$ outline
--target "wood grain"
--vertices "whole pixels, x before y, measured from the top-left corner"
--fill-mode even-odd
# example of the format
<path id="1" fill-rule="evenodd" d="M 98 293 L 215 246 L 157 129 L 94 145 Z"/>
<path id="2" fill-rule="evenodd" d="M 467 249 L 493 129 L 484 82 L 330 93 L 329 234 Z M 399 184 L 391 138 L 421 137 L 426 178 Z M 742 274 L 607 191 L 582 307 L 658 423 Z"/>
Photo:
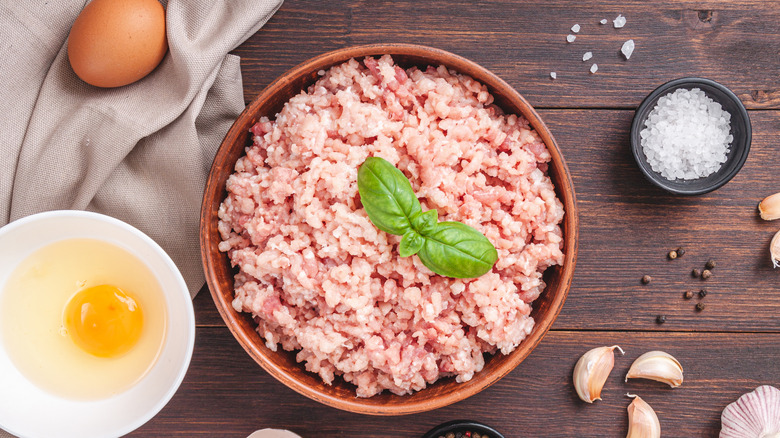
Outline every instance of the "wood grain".
<path id="1" fill-rule="evenodd" d="M 740 395 L 762 384 L 780 385 L 776 364 L 780 349 L 780 338 L 774 334 L 662 333 L 552 331 L 526 361 L 493 387 L 457 404 L 431 412 L 399 417 L 374 417 L 340 411 L 317 403 L 297 394 L 272 378 L 247 356 L 226 328 L 199 327 L 192 365 L 181 389 L 157 417 L 130 436 L 141 437 L 198 437 L 243 438 L 256 429 L 270 427 L 290 429 L 304 437 L 418 437 L 438 423 L 457 418 L 468 418 L 489 424 L 509 437 L 624 437 L 627 431 L 626 408 L 631 401 L 623 395 L 628 391 L 638 394 L 652 406 L 659 417 L 664 437 L 710 437 L 718 435 L 720 411 Z M 579 401 L 571 385 L 571 373 L 578 357 L 592 347 L 617 344 L 626 349 L 626 356 L 616 356 L 616 364 L 605 386 L 602 400 L 589 405 Z M 624 383 L 623 378 L 633 360 L 641 354 L 652 349 L 663 349 L 679 359 L 685 370 L 685 382 L 674 390 L 657 382 L 638 380 Z"/>
<path id="2" fill-rule="evenodd" d="M 486 422 L 512 437 L 623 437 L 627 432 L 625 391 L 640 394 L 659 413 L 664 437 L 717 437 L 720 411 L 741 394 L 763 384 L 780 385 L 780 279 L 769 262 L 767 245 L 780 224 L 757 219 L 756 204 L 766 195 L 779 191 L 780 66 L 780 9 L 775 1 L 588 1 L 445 0 L 441 2 L 344 0 L 287 0 L 279 11 L 260 31 L 234 52 L 242 57 L 245 99 L 248 103 L 278 76 L 307 59 L 333 49 L 364 43 L 409 42 L 438 47 L 466 57 L 491 70 L 519 91 L 539 112 L 557 140 L 569 166 L 577 193 L 580 216 L 579 258 L 572 286 L 563 310 L 545 339 L 518 368 L 487 390 L 454 405 L 426 413 L 390 418 L 366 416 L 336 410 L 302 397 L 267 374 L 246 354 L 224 325 L 206 288 L 195 300 L 198 335 L 192 365 L 180 391 L 157 417 L 130 436 L 145 437 L 192 436 L 242 438 L 260 427 L 288 428 L 306 437 L 418 437 L 436 424 L 461 417 Z M 645 182 L 629 154 L 629 127 L 634 109 L 653 88 L 669 80 L 687 76 L 709 77 L 731 88 L 748 107 L 754 132 L 751 153 L 741 172 L 727 185 L 710 194 L 694 197 L 674 197 Z M 618 343 L 628 351 L 619 358 L 603 393 L 605 400 L 589 406 L 578 401 L 571 386 L 571 372 L 578 357 L 588 348 Z M 675 390 L 654 382 L 621 380 L 633 359 L 652 348 L 672 352 L 685 366 L 685 383 Z M 705 282 L 691 278 L 690 270 L 711 258 L 717 261 L 714 277 Z M 682 293 L 707 287 L 704 312 L 693 310 L 700 299 L 683 300 Z M 614 19 L 620 13 L 628 18 L 624 29 L 595 24 L 602 18 Z M 620 45 L 631 37 L 637 48 L 628 62 L 619 54 Z M 591 50 L 600 71 L 590 75 L 580 56 Z M 575 22 L 583 26 L 575 42 L 567 45 L 565 38 Z M 670 262 L 665 253 L 682 245 L 687 251 L 683 257 Z M 654 277 L 649 285 L 639 283 L 645 273 Z M 668 316 L 663 326 L 654 321 L 659 313 Z M 557 71 L 558 80 L 549 79 L 549 71 Z"/>
<path id="3" fill-rule="evenodd" d="M 780 157 L 776 134 L 780 131 L 780 114 L 776 111 L 750 111 L 754 134 L 750 156 L 740 173 L 721 189 L 707 195 L 688 197 L 670 195 L 645 181 L 630 155 L 628 131 L 634 111 L 592 110 L 543 110 L 540 114 L 557 139 L 569 166 L 578 196 L 580 223 L 580 243 L 577 268 L 567 301 L 554 327 L 569 330 L 639 330 L 780 332 L 780 278 L 769 261 L 768 244 L 775 232 L 780 230 L 780 222 L 767 222 L 758 218 L 756 206 L 763 197 L 780 190 L 778 179 Z M 689 273 L 695 267 L 701 269 L 710 257 L 719 264 L 708 281 L 694 280 Z M 699 299 L 685 300 L 681 297 L 686 290 L 697 291 L 708 288 L 705 312 L 696 312 L 694 308 Z M 205 325 L 222 325 L 212 312 L 213 304 L 205 303 L 206 312 L 197 313 L 198 323 Z M 667 251 L 681 246 L 687 250 L 686 255 L 672 262 L 666 258 Z M 640 278 L 646 274 L 654 277 L 650 285 L 641 285 Z M 654 320 L 659 313 L 668 316 L 665 324 L 657 325 Z M 200 295 L 196 300 L 208 300 Z"/>
<path id="4" fill-rule="evenodd" d="M 326 51 L 357 44 L 394 42 L 430 45 L 464 56 L 486 67 L 507 81 L 538 108 L 635 108 L 652 89 L 669 80 L 681 77 L 698 76 L 715 80 L 731 88 L 750 109 L 780 107 L 780 76 L 776 73 L 780 58 L 780 40 L 771 36 L 780 33 L 780 10 L 775 2 L 758 0 L 734 2 L 686 0 L 682 1 L 535 1 L 493 0 L 489 1 L 453 0 L 433 2 L 413 0 L 336 0 L 327 2 L 309 1 L 287 1 L 266 26 L 234 52 L 242 57 L 246 101 L 251 100 L 264 87 L 292 66 Z M 622 44 L 629 39 L 635 40 L 636 50 L 630 60 L 625 60 L 619 52 Z M 574 43 L 568 45 L 566 38 L 575 22 L 582 27 Z M 628 19 L 624 29 L 614 29 L 611 22 L 620 13 Z M 587 50 L 595 56 L 585 64 L 581 59 Z M 590 63 L 600 65 L 597 74 L 589 74 Z M 551 71 L 557 71 L 558 79 L 554 81 L 548 76 Z M 611 21 L 606 25 L 597 24 L 602 17 Z"/>
<path id="5" fill-rule="evenodd" d="M 751 111 L 754 134 L 751 153 L 741 172 L 725 186 L 707 195 L 688 197 L 670 195 L 645 181 L 629 152 L 628 131 L 633 111 L 561 111 L 551 110 L 541 112 L 560 144 L 570 166 L 580 205 L 580 247 L 577 270 L 567 302 L 554 327 L 563 329 L 726 331 L 780 332 L 780 280 L 769 259 L 768 244 L 780 223 L 759 220 L 756 206 L 763 197 L 780 190 L 777 179 L 780 157 L 775 136 L 780 125 L 780 115 L 775 111 Z M 693 268 L 701 269 L 709 258 L 717 262 L 713 277 L 706 281 L 692 278 L 690 273 Z M 703 299 L 683 300 L 685 290 L 697 291 L 707 287 L 709 294 Z M 673 261 L 666 258 L 667 252 L 681 246 L 687 250 L 684 256 Z M 665 324 L 657 325 L 654 320 L 659 313 L 668 316 Z M 642 285 L 639 279 L 646 274 L 654 278 L 650 284 Z M 702 312 L 695 312 L 694 307 L 701 300 L 708 307 Z"/>

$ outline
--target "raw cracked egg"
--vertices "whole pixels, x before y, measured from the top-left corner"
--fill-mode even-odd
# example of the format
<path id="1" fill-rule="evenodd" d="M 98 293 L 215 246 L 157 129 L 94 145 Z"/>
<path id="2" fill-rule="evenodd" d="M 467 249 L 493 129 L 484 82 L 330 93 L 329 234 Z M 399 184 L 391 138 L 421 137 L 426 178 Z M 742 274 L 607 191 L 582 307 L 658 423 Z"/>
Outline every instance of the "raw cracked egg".
<path id="1" fill-rule="evenodd" d="M 86 352 L 98 357 L 116 357 L 125 353 L 135 346 L 139 339 L 143 328 L 143 312 L 136 300 L 131 296 L 115 286 L 103 284 L 83 289 L 76 293 L 68 302 L 65 309 L 63 320 L 63 325 L 67 333 L 77 346 Z"/>
<path id="2" fill-rule="evenodd" d="M 167 313 L 163 291 L 151 270 L 138 258 L 124 249 L 107 242 L 93 239 L 67 239 L 46 246 L 35 251 L 14 269 L 4 287 L 0 307 L 0 338 L 16 368 L 36 385 L 49 392 L 69 399 L 90 400 L 102 399 L 122 392 L 140 380 L 154 364 L 162 349 L 167 325 Z"/>
<path id="3" fill-rule="evenodd" d="M 75 21 L 71 29 L 68 41 L 68 58 L 75 73 L 84 81 L 97 87 L 117 87 L 129 84 L 146 76 L 161 62 L 168 49 L 165 26 L 165 11 L 159 0 L 93 0 L 82 11 Z"/>

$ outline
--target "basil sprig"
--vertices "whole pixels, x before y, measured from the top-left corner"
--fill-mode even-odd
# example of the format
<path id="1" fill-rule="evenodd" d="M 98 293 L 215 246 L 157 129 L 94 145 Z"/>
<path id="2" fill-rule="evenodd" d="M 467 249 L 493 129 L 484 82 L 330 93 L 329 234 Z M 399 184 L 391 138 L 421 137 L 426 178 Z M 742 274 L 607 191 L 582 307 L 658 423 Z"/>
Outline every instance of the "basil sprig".
<path id="1" fill-rule="evenodd" d="M 421 206 L 408 180 L 403 173 L 386 160 L 378 157 L 368 157 L 358 170 L 358 189 L 363 206 L 372 223 L 379 229 L 391 234 L 403 236 L 398 249 L 400 256 L 405 257 L 417 254 L 424 265 L 437 274 L 455 278 L 474 278 L 480 276 L 491 270 L 498 257 L 496 249 L 484 235 L 474 228 L 462 223 L 453 221 L 438 222 L 438 212 L 434 209 L 422 212 Z"/>

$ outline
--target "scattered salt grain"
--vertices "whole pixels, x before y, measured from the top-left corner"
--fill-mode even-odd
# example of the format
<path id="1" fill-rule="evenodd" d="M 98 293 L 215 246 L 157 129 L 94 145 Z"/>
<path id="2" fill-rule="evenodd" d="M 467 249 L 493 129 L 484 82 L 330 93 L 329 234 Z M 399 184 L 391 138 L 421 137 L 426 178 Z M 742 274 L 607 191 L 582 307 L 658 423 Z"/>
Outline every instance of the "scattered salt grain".
<path id="1" fill-rule="evenodd" d="M 683 179 L 687 180 L 705 177 L 717 172 L 725 162 L 733 137 L 730 133 L 730 123 L 731 115 L 698 88 L 690 89 L 679 89 L 660 98 L 648 117 L 640 134 L 640 142 L 648 163 L 654 171 L 659 173 L 667 180 Z"/>
<path id="2" fill-rule="evenodd" d="M 622 53 L 626 59 L 626 60 L 630 59 L 631 56 L 634 50 L 635 46 L 633 39 L 629 39 L 631 40 L 628 40 L 622 45 L 621 50 Z"/>
<path id="3" fill-rule="evenodd" d="M 550 76 L 552 79 L 556 79 L 557 77 L 557 76 L 556 72 L 550 72 Z"/>
<path id="4" fill-rule="evenodd" d="M 614 28 L 623 28 L 626 23 L 626 18 L 619 14 L 613 21 Z"/>
<path id="5" fill-rule="evenodd" d="M 598 65 L 594 63 L 590 68 L 590 73 L 596 73 L 598 69 Z"/>
<path id="6" fill-rule="evenodd" d="M 583 62 L 588 60 L 592 58 L 592 52 L 587 52 L 583 54 L 582 60 Z"/>
<path id="7" fill-rule="evenodd" d="M 608 23 L 608 20 L 607 19 L 603 19 L 598 22 L 602 25 L 603 25 Z"/>
<path id="8" fill-rule="evenodd" d="M 567 36 L 567 42 L 570 43 L 574 42 L 576 38 L 576 35 L 571 34 Z"/>
<path id="9" fill-rule="evenodd" d="M 575 33 L 577 33 L 579 32 L 581 27 L 580 26 L 579 24 L 576 24 L 572 26 L 571 31 Z"/>

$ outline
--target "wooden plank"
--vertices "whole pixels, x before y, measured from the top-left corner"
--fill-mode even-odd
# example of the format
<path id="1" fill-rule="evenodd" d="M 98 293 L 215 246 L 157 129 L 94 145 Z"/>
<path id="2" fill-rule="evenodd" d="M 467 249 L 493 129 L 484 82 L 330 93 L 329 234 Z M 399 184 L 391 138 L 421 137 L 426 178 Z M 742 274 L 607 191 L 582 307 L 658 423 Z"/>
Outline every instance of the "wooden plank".
<path id="1" fill-rule="evenodd" d="M 264 87 L 289 68 L 315 55 L 344 46 L 381 42 L 417 43 L 449 50 L 478 62 L 506 80 L 539 108 L 635 108 L 652 89 L 668 80 L 689 76 L 707 77 L 729 86 L 749 108 L 780 108 L 780 77 L 777 73 L 780 40 L 771 36 L 780 33 L 780 12 L 776 3 L 757 0 L 736 2 L 696 1 L 603 1 L 595 2 L 495 0 L 491 1 L 451 0 L 446 2 L 339 0 L 324 2 L 313 0 L 288 0 L 271 20 L 234 53 L 241 55 L 246 99 L 250 100 Z M 630 60 L 626 61 L 618 51 L 627 39 L 635 40 L 636 50 Z M 566 38 L 575 22 L 582 27 L 574 43 L 568 44 Z M 611 22 L 620 13 L 628 19 L 624 29 L 614 29 Z M 582 56 L 588 50 L 595 56 L 588 62 L 582 62 Z M 590 63 L 600 65 L 597 74 L 589 74 Z M 558 79 L 554 81 L 548 76 L 551 71 L 557 71 Z M 597 24 L 602 17 L 611 21 L 606 25 Z"/>
<path id="2" fill-rule="evenodd" d="M 193 302 L 195 313 L 196 326 L 203 327 L 225 326 L 225 325 L 218 312 L 213 301 L 207 285 L 204 285 L 194 299 Z"/>
<path id="3" fill-rule="evenodd" d="M 561 329 L 716 331 L 780 331 L 780 273 L 772 269 L 767 247 L 774 233 L 780 229 L 780 222 L 768 222 L 758 219 L 756 205 L 763 197 L 780 190 L 777 178 L 780 161 L 775 133 L 780 131 L 780 113 L 776 111 L 751 111 L 754 135 L 751 153 L 743 169 L 730 183 L 710 194 L 693 197 L 672 196 L 648 183 L 636 167 L 628 147 L 628 133 L 634 111 L 578 110 L 546 110 L 541 113 L 560 145 L 572 173 L 580 211 L 580 248 L 574 282 L 565 306 L 554 327 Z M 197 320 L 200 325 L 222 325 L 207 293 L 200 293 Z M 694 266 L 701 269 L 710 257 L 718 263 L 713 277 L 705 282 L 691 278 L 690 272 Z M 681 295 L 687 290 L 699 291 L 705 286 L 709 293 L 705 299 L 684 300 Z M 686 255 L 672 262 L 666 258 L 667 251 L 680 246 L 687 250 Z M 654 278 L 650 285 L 642 285 L 639 280 L 646 273 Z M 659 313 L 668 316 L 665 324 L 657 325 L 654 320 Z M 705 311 L 697 312 L 694 307 L 700 300 L 706 304 Z"/>
<path id="4" fill-rule="evenodd" d="M 776 364 L 780 349 L 780 336 L 773 334 L 655 333 L 580 332 L 552 331 L 525 362 L 498 383 L 470 399 L 432 412 L 401 417 L 374 417 L 342 412 L 313 402 L 278 383 L 249 358 L 225 328 L 199 328 L 192 364 L 182 387 L 158 416 L 130 436 L 162 436 L 245 437 L 254 430 L 265 427 L 287 428 L 305 437 L 418 437 L 438 423 L 459 418 L 478 420 L 492 425 L 509 437 L 624 437 L 627 431 L 626 408 L 631 401 L 623 395 L 629 391 L 643 397 L 658 413 L 664 437 L 710 437 L 718 434 L 720 410 L 740 395 L 762 384 L 780 385 Z M 626 356 L 616 356 L 616 363 L 602 394 L 604 400 L 588 405 L 578 400 L 571 383 L 571 373 L 579 356 L 592 347 L 617 344 L 626 349 Z M 632 361 L 641 354 L 652 349 L 666 350 L 680 360 L 685 369 L 685 383 L 674 390 L 657 382 L 636 380 L 624 383 L 623 378 Z"/>
<path id="5" fill-rule="evenodd" d="M 780 278 L 769 261 L 768 245 L 774 233 L 780 229 L 780 223 L 758 219 L 756 206 L 763 197 L 780 190 L 776 170 L 780 163 L 775 133 L 780 125 L 780 114 L 774 111 L 751 111 L 754 136 L 750 155 L 741 172 L 724 187 L 707 195 L 688 197 L 670 195 L 646 182 L 635 164 L 628 148 L 628 134 L 633 111 L 563 111 L 551 110 L 541 112 L 561 147 L 571 170 L 579 205 L 581 229 L 578 262 L 573 285 L 565 306 L 554 327 L 561 329 L 763 331 L 778 331 L 780 327 Z M 701 268 L 711 258 L 718 262 L 711 279 L 703 281 L 690 277 L 691 268 Z M 703 299 L 684 300 L 681 295 L 687 290 L 698 291 L 705 286 L 710 293 Z M 673 261 L 666 259 L 667 252 L 680 246 L 688 250 L 683 257 Z M 659 313 L 668 316 L 665 324 L 657 325 L 654 320 Z M 641 285 L 640 280 L 646 273 L 655 279 L 648 285 Z M 693 308 L 699 300 L 708 306 L 702 313 Z"/>

